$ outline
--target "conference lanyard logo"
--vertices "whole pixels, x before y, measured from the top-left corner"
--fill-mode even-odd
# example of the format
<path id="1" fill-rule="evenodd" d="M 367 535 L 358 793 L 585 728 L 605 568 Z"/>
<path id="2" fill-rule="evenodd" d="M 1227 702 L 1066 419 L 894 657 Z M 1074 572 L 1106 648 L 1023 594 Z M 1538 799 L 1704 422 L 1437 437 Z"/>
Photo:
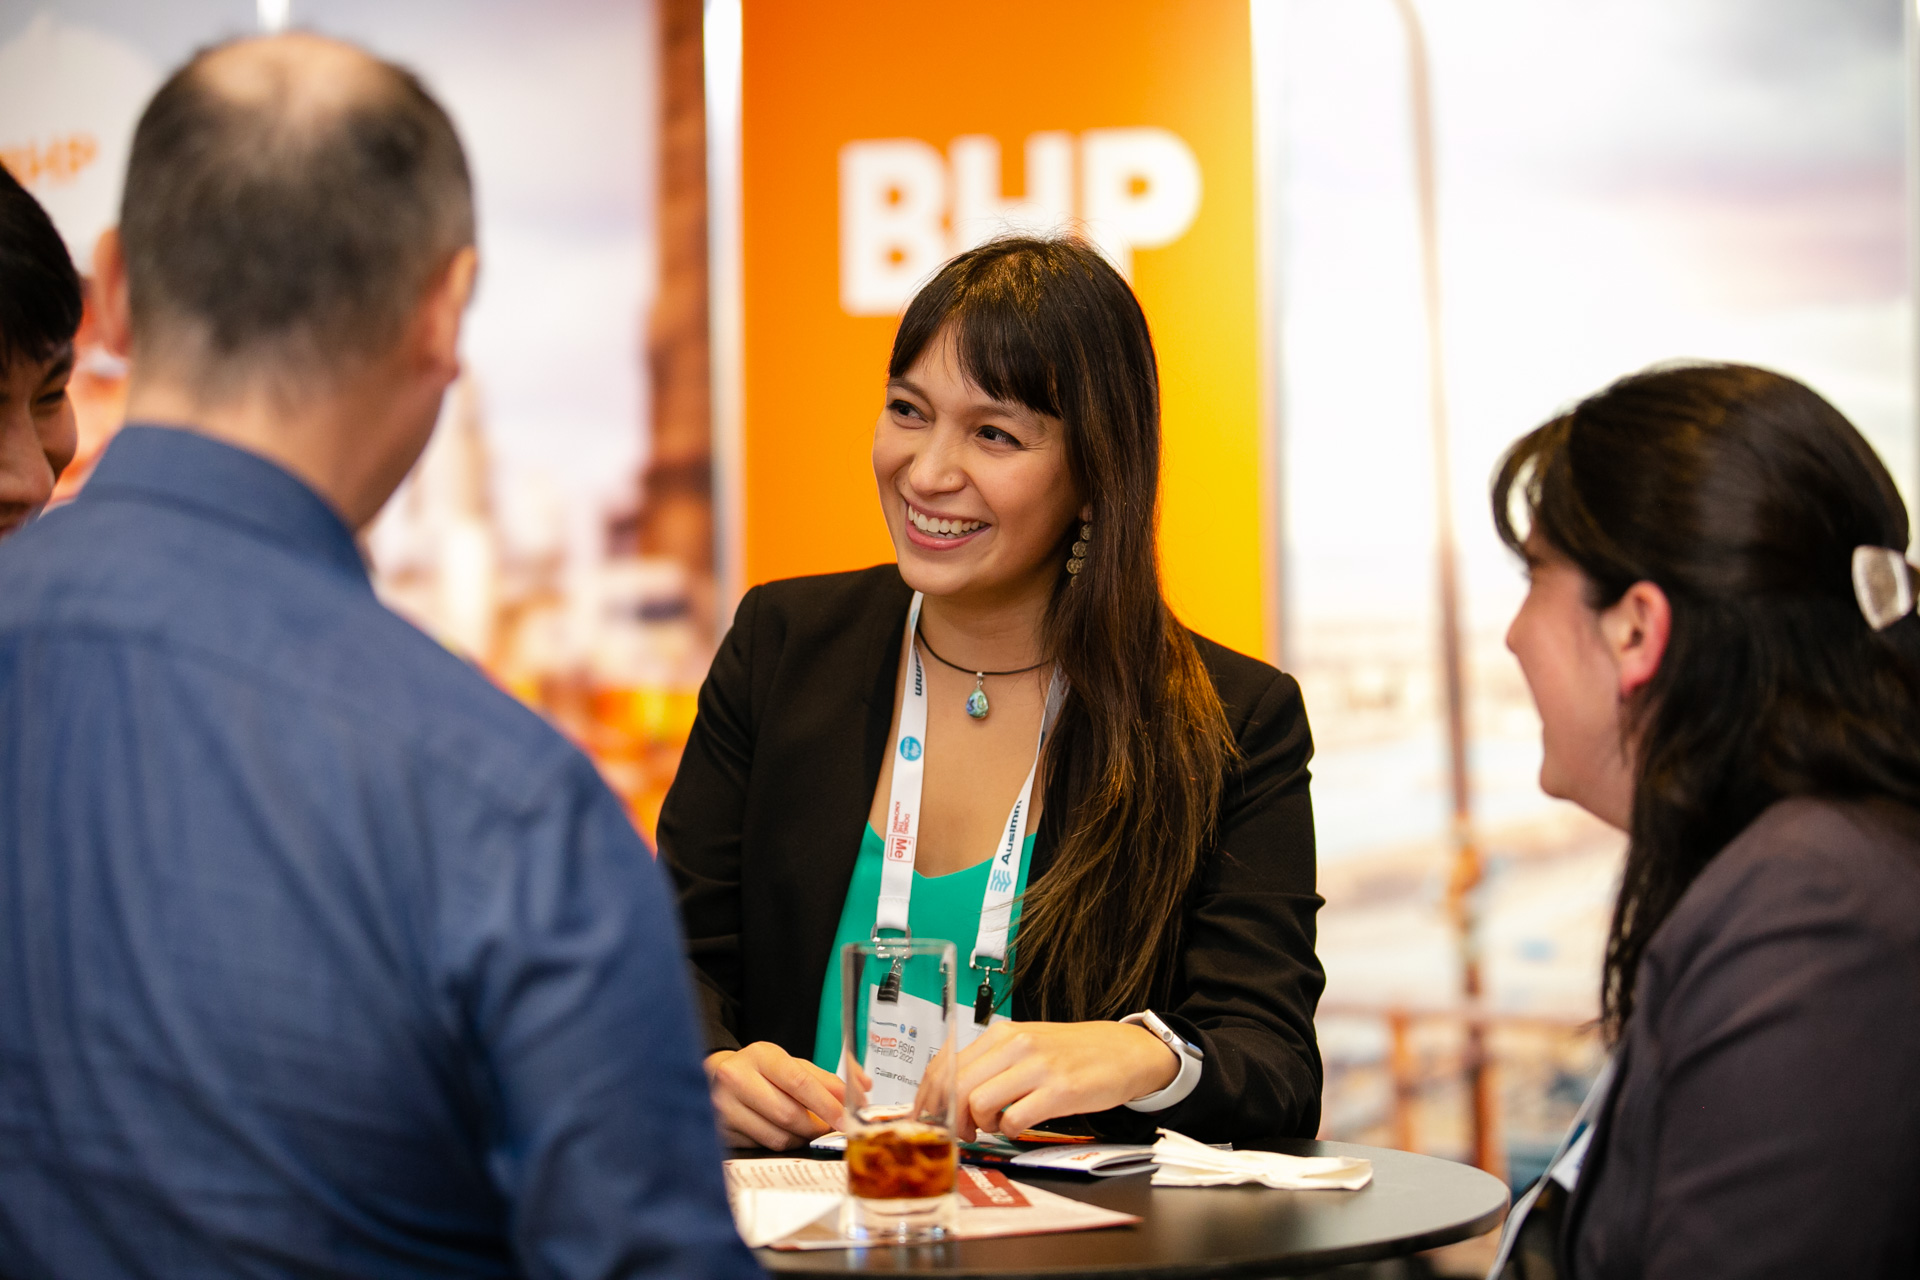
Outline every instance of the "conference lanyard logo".
<path id="1" fill-rule="evenodd" d="M 1006 829 L 1002 852 L 995 860 L 995 867 L 990 875 L 989 886 L 990 891 L 1000 893 L 1011 890 L 1013 882 L 1012 858 L 1015 851 L 1016 834 L 1019 829 L 1022 803 L 1017 800 Z"/>
<path id="2" fill-rule="evenodd" d="M 900 740 L 899 749 L 900 755 L 909 762 L 918 760 L 922 754 L 922 745 L 918 739 L 910 735 L 904 737 Z"/>

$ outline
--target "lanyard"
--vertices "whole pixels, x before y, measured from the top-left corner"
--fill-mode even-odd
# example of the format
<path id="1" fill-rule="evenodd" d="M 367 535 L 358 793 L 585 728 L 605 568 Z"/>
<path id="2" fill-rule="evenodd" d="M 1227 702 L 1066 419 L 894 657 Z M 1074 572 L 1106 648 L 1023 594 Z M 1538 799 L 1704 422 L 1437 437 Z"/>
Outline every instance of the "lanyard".
<path id="1" fill-rule="evenodd" d="M 917 627 L 924 596 L 914 593 L 905 629 L 909 664 L 889 800 L 879 900 L 874 929 L 876 940 L 881 930 L 893 930 L 910 936 L 909 917 L 924 771 L 927 713 L 926 675 L 916 644 Z M 975 1006 L 975 1022 L 982 1025 L 990 1020 L 994 1001 L 988 969 L 1004 969 L 1018 865 L 1024 842 L 1032 791 L 1044 742 L 1064 700 L 1065 684 L 1056 666 L 1051 679 L 1033 763 L 1007 821 L 993 857 L 982 902 L 977 936 L 968 962 L 984 975 Z M 889 975 L 878 998 L 887 999 L 898 990 L 897 976 Z"/>
<path id="2" fill-rule="evenodd" d="M 1550 1181 L 1559 1183 L 1568 1193 L 1574 1189 L 1598 1121 L 1597 1112 L 1605 1102 L 1616 1073 L 1617 1057 L 1610 1055 L 1604 1063 L 1567 1132 L 1548 1163 L 1547 1170 L 1515 1205 L 1508 1216 L 1495 1260 L 1488 1273 L 1488 1280 L 1497 1280 L 1512 1254 L 1528 1215 Z"/>

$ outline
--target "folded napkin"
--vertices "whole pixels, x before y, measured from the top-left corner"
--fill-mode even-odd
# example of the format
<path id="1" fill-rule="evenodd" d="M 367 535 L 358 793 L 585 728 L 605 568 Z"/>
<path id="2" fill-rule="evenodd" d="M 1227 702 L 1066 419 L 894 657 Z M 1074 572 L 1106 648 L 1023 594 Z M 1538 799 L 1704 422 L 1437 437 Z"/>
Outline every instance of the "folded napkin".
<path id="1" fill-rule="evenodd" d="M 763 1188 L 740 1188 L 732 1193 L 732 1207 L 737 1230 L 749 1247 L 759 1247 L 787 1237 L 839 1208 L 844 1198 L 843 1194 Z"/>
<path id="2" fill-rule="evenodd" d="M 1272 1152 L 1248 1150 L 1223 1151 L 1163 1128 L 1153 1150 L 1153 1186 L 1204 1186 L 1257 1183 L 1278 1189 L 1361 1189 L 1372 1179 L 1370 1160 L 1342 1157 L 1298 1157 Z"/>

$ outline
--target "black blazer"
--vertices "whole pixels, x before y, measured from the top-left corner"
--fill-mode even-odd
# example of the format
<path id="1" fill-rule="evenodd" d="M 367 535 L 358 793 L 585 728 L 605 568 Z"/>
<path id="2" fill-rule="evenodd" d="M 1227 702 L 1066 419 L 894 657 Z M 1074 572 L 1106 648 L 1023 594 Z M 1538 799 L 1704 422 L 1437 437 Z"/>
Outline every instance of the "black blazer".
<path id="1" fill-rule="evenodd" d="M 1884 1280 L 1920 1274 L 1920 813 L 1882 800 L 1840 802 L 1798 797 L 1771 806 L 1707 865 L 1651 939 L 1637 974 L 1634 1009 L 1617 1047 L 1615 1079 L 1563 1224 L 1562 1273 L 1583 1280 L 1685 1280 L 1827 1277 Z"/>
<path id="2" fill-rule="evenodd" d="M 897 673 L 911 593 L 892 564 L 862 571 L 773 582 L 747 592 L 699 696 L 697 719 L 658 826 L 660 852 L 674 878 L 712 1050 L 769 1040 L 802 1059 L 813 1053 L 821 987 L 891 731 Z M 1182 947 L 1161 1016 L 1206 1053 L 1201 1083 L 1181 1104 L 1152 1115 L 1117 1109 L 1096 1119 L 1097 1130 L 1115 1137 L 1148 1137 L 1159 1123 L 1206 1141 L 1253 1142 L 1316 1133 L 1322 1077 L 1312 1017 L 1325 977 L 1315 955 L 1315 848 L 1308 786 L 1311 739 L 1298 685 L 1267 665 L 1195 636 L 1245 760 L 1225 789 L 1219 835 L 1186 905 Z M 1049 793 L 1036 836 L 1028 883 L 1038 883 L 1050 863 L 1064 802 Z M 1015 990 L 1012 1015 L 1024 1017 L 1022 994 Z"/>

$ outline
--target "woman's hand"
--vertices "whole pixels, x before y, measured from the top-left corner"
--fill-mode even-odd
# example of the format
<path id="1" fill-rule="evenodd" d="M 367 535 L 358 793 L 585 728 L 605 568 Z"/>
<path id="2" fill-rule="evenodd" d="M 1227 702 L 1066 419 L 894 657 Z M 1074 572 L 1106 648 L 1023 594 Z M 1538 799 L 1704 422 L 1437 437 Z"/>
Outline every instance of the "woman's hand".
<path id="1" fill-rule="evenodd" d="M 844 1086 L 838 1077 L 791 1055 L 771 1042 L 755 1042 L 738 1051 L 724 1050 L 708 1055 L 704 1064 L 723 1142 L 729 1146 L 759 1146 L 775 1150 L 787 1150 L 838 1127 L 843 1112 Z"/>
<path id="2" fill-rule="evenodd" d="M 969 1142 L 981 1131 L 997 1130 L 1009 1138 L 1054 1117 L 1102 1111 L 1165 1088 L 1176 1078 L 1180 1066 L 1175 1054 L 1152 1033 L 1137 1025 L 1105 1021 L 1068 1023 L 1008 1021 L 991 1026 L 960 1056 L 957 1066 L 961 1139 Z"/>

